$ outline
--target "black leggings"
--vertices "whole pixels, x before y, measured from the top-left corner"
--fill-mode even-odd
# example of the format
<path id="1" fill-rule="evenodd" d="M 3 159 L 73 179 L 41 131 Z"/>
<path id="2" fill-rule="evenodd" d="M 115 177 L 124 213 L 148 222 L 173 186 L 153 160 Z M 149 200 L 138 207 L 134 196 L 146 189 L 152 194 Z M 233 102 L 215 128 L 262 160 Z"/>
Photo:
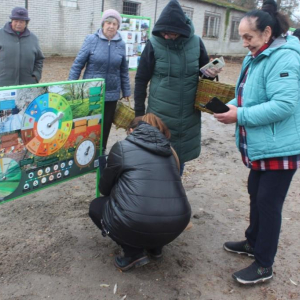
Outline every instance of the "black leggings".
<path id="1" fill-rule="evenodd" d="M 119 101 L 106 101 L 105 103 L 104 114 L 103 131 L 102 146 L 103 150 L 105 150 L 107 145 L 107 143 L 111 128 L 117 103 Z"/>
<path id="2" fill-rule="evenodd" d="M 104 208 L 105 203 L 109 200 L 109 197 L 100 197 L 93 200 L 90 205 L 89 211 L 89 215 L 92 220 L 98 228 L 102 231 L 103 231 L 102 225 L 101 223 L 102 215 Z"/>
<path id="3" fill-rule="evenodd" d="M 102 215 L 104 210 L 105 204 L 109 199 L 109 197 L 100 197 L 93 200 L 90 205 L 89 211 L 89 215 L 92 220 L 95 224 L 102 232 L 103 234 L 104 230 L 103 227 L 101 223 Z M 133 257 L 143 253 L 143 248 L 136 248 L 128 245 L 122 244 L 120 244 L 116 241 L 110 236 L 117 244 L 121 246 L 124 252 L 124 256 L 127 257 Z"/>
<path id="4" fill-rule="evenodd" d="M 250 197 L 250 224 L 245 233 L 247 239 L 249 243 L 254 249 L 254 255 L 257 262 L 263 267 L 269 267 L 273 265 L 274 260 L 277 250 L 281 226 L 282 210 L 283 206 L 291 181 L 296 170 L 261 171 L 255 171 L 251 170 L 248 179 L 248 190 Z"/>

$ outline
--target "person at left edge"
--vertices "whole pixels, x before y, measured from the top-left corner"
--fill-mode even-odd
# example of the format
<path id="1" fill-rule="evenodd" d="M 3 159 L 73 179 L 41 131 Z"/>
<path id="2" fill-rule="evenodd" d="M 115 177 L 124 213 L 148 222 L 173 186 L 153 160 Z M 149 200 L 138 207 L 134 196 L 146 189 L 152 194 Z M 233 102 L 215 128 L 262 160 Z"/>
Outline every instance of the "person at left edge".
<path id="1" fill-rule="evenodd" d="M 126 61 L 126 57 L 125 44 L 121 36 L 117 30 L 119 29 L 121 22 L 121 15 L 115 10 L 109 9 L 103 12 L 101 20 L 101 28 L 95 33 L 87 36 L 77 56 L 74 61 L 69 74 L 69 80 L 75 80 L 79 79 L 82 69 L 86 67 L 83 75 L 83 79 L 98 78 L 104 78 L 106 86 L 105 91 L 105 104 L 104 115 L 103 136 L 102 145 L 103 151 L 105 151 L 118 99 L 120 98 L 120 92 L 122 89 L 122 96 L 128 99 L 131 93 L 127 62 Z"/>
<path id="2" fill-rule="evenodd" d="M 40 48 L 37 37 L 28 29 L 28 24 L 30 20 L 27 9 L 21 7 L 15 7 L 12 11 L 10 16 L 11 22 L 7 22 L 1 30 L 0 28 L 0 86 L 8 86 L 17 85 L 34 84 L 40 81 L 42 72 L 44 56 Z"/>

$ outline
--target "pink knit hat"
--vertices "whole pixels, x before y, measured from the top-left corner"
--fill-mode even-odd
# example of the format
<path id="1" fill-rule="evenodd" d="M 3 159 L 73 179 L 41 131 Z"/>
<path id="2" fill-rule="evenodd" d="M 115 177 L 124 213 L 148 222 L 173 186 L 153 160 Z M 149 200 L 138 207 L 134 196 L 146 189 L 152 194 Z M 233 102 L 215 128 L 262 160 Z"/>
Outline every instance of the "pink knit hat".
<path id="1" fill-rule="evenodd" d="M 101 23 L 101 27 L 102 27 L 104 22 L 107 18 L 111 17 L 115 18 L 118 22 L 119 24 L 119 28 L 122 21 L 120 14 L 115 10 L 113 9 L 108 9 L 103 12 L 102 17 L 100 23 Z"/>

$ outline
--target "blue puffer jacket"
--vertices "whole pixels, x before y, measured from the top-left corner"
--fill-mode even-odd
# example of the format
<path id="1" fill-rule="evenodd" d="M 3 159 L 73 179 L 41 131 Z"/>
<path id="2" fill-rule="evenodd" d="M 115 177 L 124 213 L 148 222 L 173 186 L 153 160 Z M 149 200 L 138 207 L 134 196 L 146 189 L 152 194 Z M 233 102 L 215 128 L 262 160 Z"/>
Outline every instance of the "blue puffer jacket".
<path id="1" fill-rule="evenodd" d="M 99 78 L 104 78 L 106 85 L 105 101 L 117 101 L 120 97 L 120 91 L 122 90 L 123 97 L 127 97 L 131 95 L 130 88 L 130 84 L 126 59 L 125 43 L 122 40 L 121 36 L 118 32 L 113 39 L 109 41 L 103 34 L 101 28 L 97 33 L 88 35 L 85 40 L 71 68 L 69 76 L 69 80 L 75 80 L 79 79 L 82 69 L 86 66 L 85 73 L 84 71 L 83 79 Z"/>
<path id="2" fill-rule="evenodd" d="M 238 80 L 237 89 L 244 75 L 246 67 L 249 66 L 247 80 L 244 86 L 243 97 L 243 107 L 238 108 L 237 113 L 236 144 L 239 149 L 239 141 L 238 126 L 244 126 L 247 133 L 247 140 L 248 154 L 251 161 L 267 158 L 287 156 L 300 154 L 300 44 L 298 39 L 289 35 L 287 38 L 279 37 L 273 42 L 269 48 L 253 59 L 250 53 L 245 59 L 242 68 L 241 74 Z M 237 97 L 227 104 L 237 105 Z"/>

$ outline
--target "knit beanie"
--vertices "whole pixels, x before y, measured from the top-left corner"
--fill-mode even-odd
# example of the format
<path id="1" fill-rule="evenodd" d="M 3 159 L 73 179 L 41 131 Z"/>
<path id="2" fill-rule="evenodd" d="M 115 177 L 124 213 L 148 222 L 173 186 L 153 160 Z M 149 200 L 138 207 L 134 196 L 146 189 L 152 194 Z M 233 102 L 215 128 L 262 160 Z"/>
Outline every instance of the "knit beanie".
<path id="1" fill-rule="evenodd" d="M 102 17 L 100 23 L 102 28 L 104 22 L 107 18 L 111 17 L 115 18 L 118 22 L 119 23 L 119 27 L 118 28 L 120 27 L 122 20 L 120 15 L 116 10 L 112 9 L 108 9 L 103 12 Z"/>

